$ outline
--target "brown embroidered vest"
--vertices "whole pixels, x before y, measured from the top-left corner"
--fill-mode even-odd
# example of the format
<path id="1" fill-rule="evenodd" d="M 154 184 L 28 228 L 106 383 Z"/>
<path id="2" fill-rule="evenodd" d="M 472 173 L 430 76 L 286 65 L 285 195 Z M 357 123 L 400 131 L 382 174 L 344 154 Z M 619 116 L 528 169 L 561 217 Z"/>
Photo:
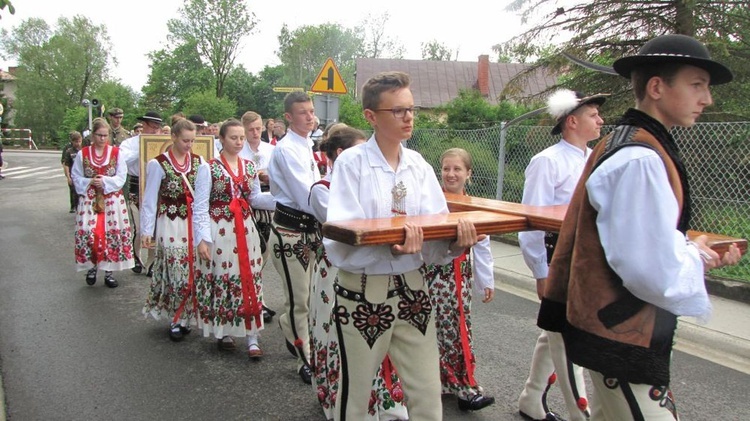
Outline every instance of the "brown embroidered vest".
<path id="1" fill-rule="evenodd" d="M 623 147 L 647 147 L 653 149 L 664 162 L 670 184 L 681 210 L 683 206 L 683 188 L 677 166 L 660 142 L 649 131 L 633 126 L 620 126 L 596 146 L 584 170 L 568 209 L 550 266 L 544 297 L 537 324 L 544 329 L 563 333 L 568 357 L 575 363 L 621 381 L 664 386 L 669 385 L 669 367 L 673 338 L 676 327 L 676 316 L 635 297 L 622 285 L 622 281 L 607 263 L 596 224 L 597 213 L 590 203 L 585 184 L 591 174 L 601 162 Z"/>

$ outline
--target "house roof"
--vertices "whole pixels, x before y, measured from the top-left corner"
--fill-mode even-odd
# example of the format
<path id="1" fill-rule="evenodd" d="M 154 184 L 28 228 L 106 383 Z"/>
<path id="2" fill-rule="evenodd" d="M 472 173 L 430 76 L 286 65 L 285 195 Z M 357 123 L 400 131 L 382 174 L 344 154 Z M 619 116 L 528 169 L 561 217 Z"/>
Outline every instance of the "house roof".
<path id="1" fill-rule="evenodd" d="M 358 96 L 364 84 L 369 78 L 382 71 L 402 71 L 409 74 L 412 80 L 411 89 L 414 96 L 415 105 L 426 108 L 431 108 L 445 104 L 456 98 L 461 90 L 478 89 L 479 62 L 387 59 L 358 58 L 356 62 L 356 87 Z M 494 105 L 504 98 L 501 93 L 509 81 L 528 65 L 513 63 L 489 63 L 488 102 Z M 519 99 L 535 95 L 554 85 L 556 80 L 545 71 L 539 70 L 523 81 L 521 93 L 507 96 L 510 98 Z"/>
<path id="2" fill-rule="evenodd" d="M 0 81 L 4 81 L 3 82 L 16 80 L 16 76 L 15 76 L 10 73 L 0 70 Z"/>

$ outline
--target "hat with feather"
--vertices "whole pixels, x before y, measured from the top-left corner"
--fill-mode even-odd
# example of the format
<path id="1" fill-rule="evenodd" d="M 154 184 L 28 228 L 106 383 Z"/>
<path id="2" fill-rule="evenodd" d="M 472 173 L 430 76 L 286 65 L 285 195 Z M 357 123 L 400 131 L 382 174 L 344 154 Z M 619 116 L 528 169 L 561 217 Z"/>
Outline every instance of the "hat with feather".
<path id="1" fill-rule="evenodd" d="M 551 131 L 552 136 L 562 133 L 562 124 L 567 117 L 584 105 L 595 105 L 600 106 L 606 101 L 606 97 L 610 94 L 598 94 L 587 96 L 581 93 L 566 89 L 561 89 L 550 95 L 547 100 L 547 113 L 551 115 L 556 120 L 556 124 Z"/>

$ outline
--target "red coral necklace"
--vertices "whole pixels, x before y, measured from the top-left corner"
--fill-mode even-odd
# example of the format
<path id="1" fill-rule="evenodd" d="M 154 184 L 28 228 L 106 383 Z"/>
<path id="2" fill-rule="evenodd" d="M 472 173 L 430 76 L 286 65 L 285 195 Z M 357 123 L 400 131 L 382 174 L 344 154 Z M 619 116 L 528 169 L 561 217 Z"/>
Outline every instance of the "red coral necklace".
<path id="1" fill-rule="evenodd" d="M 102 166 L 104 163 L 108 154 L 108 145 L 105 145 L 102 154 L 98 156 L 97 153 L 96 148 L 95 146 L 91 146 L 92 153 L 91 155 L 92 159 L 92 163 L 96 166 Z"/>
<path id="2" fill-rule="evenodd" d="M 169 155 L 173 165 L 178 172 L 185 173 L 188 171 L 190 162 L 190 158 L 189 154 L 186 154 L 185 157 L 184 162 L 181 164 L 179 163 L 171 150 L 170 149 L 169 154 Z"/>

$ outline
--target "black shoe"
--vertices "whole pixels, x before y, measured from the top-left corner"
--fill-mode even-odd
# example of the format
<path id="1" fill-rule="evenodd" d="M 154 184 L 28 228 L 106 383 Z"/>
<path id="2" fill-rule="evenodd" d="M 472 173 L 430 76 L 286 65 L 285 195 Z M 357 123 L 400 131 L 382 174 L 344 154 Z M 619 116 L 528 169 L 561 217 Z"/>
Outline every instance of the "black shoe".
<path id="1" fill-rule="evenodd" d="M 136 259 L 135 264 L 136 265 L 132 268 L 131 269 L 134 273 L 138 274 L 142 273 L 143 269 L 143 267 L 140 261 Z"/>
<path id="2" fill-rule="evenodd" d="M 169 332 L 169 336 L 172 341 L 177 342 L 181 341 L 183 338 L 183 334 L 181 330 L 181 326 L 179 325 L 173 325 L 172 327 L 171 325 Z"/>
<path id="3" fill-rule="evenodd" d="M 85 280 L 86 278 L 86 284 L 90 286 L 94 285 L 96 282 L 96 275 L 97 271 L 96 268 L 93 268 L 88 271 Z"/>
<path id="4" fill-rule="evenodd" d="M 300 369 L 298 373 L 303 382 L 309 385 L 311 385 L 312 373 L 308 365 L 304 364 Z"/>
<path id="5" fill-rule="evenodd" d="M 542 420 L 537 420 L 528 415 L 522 411 L 519 411 L 519 415 L 526 420 L 535 421 L 564 421 L 566 420 L 559 415 L 551 411 L 546 414 L 545 418 L 541 419 Z"/>
<path id="6" fill-rule="evenodd" d="M 469 411 L 474 411 L 482 409 L 486 407 L 495 403 L 495 398 L 490 396 L 486 396 L 478 393 L 468 399 L 458 398 L 458 406 L 460 410 Z"/>
<path id="7" fill-rule="evenodd" d="M 180 330 L 183 335 L 187 335 L 191 333 L 192 330 L 191 327 L 187 326 L 179 325 Z"/>
<path id="8" fill-rule="evenodd" d="M 152 262 L 148 269 L 147 274 L 147 275 L 149 278 L 153 277 L 153 269 L 154 263 Z"/>
<path id="9" fill-rule="evenodd" d="M 71 213 L 71 214 L 76 212 L 76 210 L 75 209 L 71 209 L 70 208 L 69 213 Z"/>
<path id="10" fill-rule="evenodd" d="M 118 283 L 112 276 L 111 272 L 105 272 L 105 277 L 104 282 L 106 286 L 110 288 L 114 288 L 118 287 Z"/>
<path id="11" fill-rule="evenodd" d="M 263 319 L 265 323 L 270 323 L 273 319 L 273 318 L 276 314 L 276 312 L 269 308 L 264 305 L 262 306 L 263 310 Z"/>

